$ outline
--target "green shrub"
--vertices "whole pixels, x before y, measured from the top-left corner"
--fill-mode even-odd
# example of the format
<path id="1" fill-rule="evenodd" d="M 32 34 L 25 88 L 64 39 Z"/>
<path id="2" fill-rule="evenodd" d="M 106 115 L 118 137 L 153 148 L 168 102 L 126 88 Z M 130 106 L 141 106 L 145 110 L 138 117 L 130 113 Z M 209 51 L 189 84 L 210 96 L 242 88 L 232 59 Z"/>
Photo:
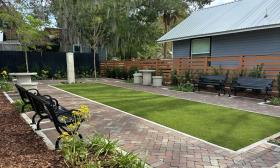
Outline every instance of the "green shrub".
<path id="1" fill-rule="evenodd" d="M 17 112 L 21 113 L 22 111 L 21 112 L 22 108 L 23 104 L 24 106 L 24 102 L 21 100 L 16 100 L 14 103 L 14 105 L 16 109 Z M 29 104 L 27 105 L 26 105 L 23 112 L 27 112 L 32 111 L 32 108 L 30 104 Z"/>
<path id="2" fill-rule="evenodd" d="M 280 146 L 280 139 L 272 139 L 274 140 L 269 140 L 269 142 L 274 144 Z"/>
<path id="3" fill-rule="evenodd" d="M 133 74 L 137 72 L 138 71 L 138 67 L 137 66 L 133 66 L 131 67 L 130 67 L 127 73 L 128 73 L 128 79 L 133 79 Z"/>
<path id="4" fill-rule="evenodd" d="M 171 88 L 171 89 L 179 91 L 188 92 L 193 92 L 193 90 L 194 88 L 192 84 L 188 82 L 189 83 L 183 83 L 185 84 L 181 83 L 183 84 L 179 84 L 176 86 Z"/>
<path id="5" fill-rule="evenodd" d="M 70 167 L 101 167 L 128 168 L 145 168 L 145 163 L 137 158 L 137 156 L 131 153 L 124 154 L 117 146 L 117 141 L 112 141 L 104 137 L 96 135 L 96 136 L 82 140 L 76 136 L 72 136 L 68 137 L 66 141 L 64 139 L 62 146 L 62 151 L 66 164 Z"/>
<path id="6" fill-rule="evenodd" d="M 178 84 L 178 80 L 177 71 L 175 70 L 174 69 L 171 73 L 171 83 L 173 86 L 177 86 Z"/>
<path id="7" fill-rule="evenodd" d="M 124 68 L 116 68 L 116 77 L 119 79 L 123 79 L 125 75 L 126 72 Z"/>
<path id="8" fill-rule="evenodd" d="M 0 80 L 0 90 L 2 90 L 6 92 L 8 91 L 12 91 L 13 89 L 13 85 L 9 82 L 4 80 Z"/>
<path id="9" fill-rule="evenodd" d="M 7 91 L 12 91 L 13 89 L 13 85 L 9 82 L 7 81 L 9 80 L 8 71 L 4 70 L 2 71 L 0 71 L 0 90 Z"/>
<path id="10" fill-rule="evenodd" d="M 262 65 L 258 65 L 255 67 L 253 69 L 249 74 L 249 77 L 260 78 L 264 78 L 265 76 L 265 72 L 263 68 L 264 66 L 264 64 L 260 64 Z"/>
<path id="11" fill-rule="evenodd" d="M 221 65 L 217 68 L 213 67 L 213 75 L 223 75 L 224 74 L 224 70 Z"/>
<path id="12" fill-rule="evenodd" d="M 112 70 L 110 68 L 106 67 L 105 70 L 104 74 L 105 72 L 104 76 L 105 74 L 105 77 L 110 78 L 112 77 Z"/>
<path id="13" fill-rule="evenodd" d="M 247 75 L 247 70 L 246 69 L 242 69 L 240 72 L 239 76 L 242 77 L 246 77 Z"/>
<path id="14" fill-rule="evenodd" d="M 83 78 L 88 78 L 92 77 L 92 72 L 93 72 L 91 68 L 88 66 L 82 66 L 78 69 L 77 73 L 78 77 Z"/>
<path id="15" fill-rule="evenodd" d="M 61 70 L 57 70 L 56 73 L 54 73 L 53 77 L 56 79 L 61 79 L 66 78 L 66 72 Z"/>
<path id="16" fill-rule="evenodd" d="M 127 168 L 143 168 L 145 167 L 145 163 L 140 161 L 139 160 L 136 155 L 135 155 L 132 153 L 129 153 L 125 154 L 119 155 L 119 157 L 114 158 L 113 162 L 112 167 Z"/>
<path id="17" fill-rule="evenodd" d="M 271 100 L 270 104 L 278 106 L 280 106 L 280 97 L 273 97 Z"/>
<path id="18" fill-rule="evenodd" d="M 49 78 L 50 77 L 50 73 L 49 70 L 46 70 L 42 69 L 40 75 L 41 79 L 43 79 L 44 80 Z"/>
<path id="19" fill-rule="evenodd" d="M 186 83 L 191 82 L 193 78 L 192 71 L 190 70 L 189 70 L 185 71 L 184 79 L 186 81 L 183 83 Z"/>

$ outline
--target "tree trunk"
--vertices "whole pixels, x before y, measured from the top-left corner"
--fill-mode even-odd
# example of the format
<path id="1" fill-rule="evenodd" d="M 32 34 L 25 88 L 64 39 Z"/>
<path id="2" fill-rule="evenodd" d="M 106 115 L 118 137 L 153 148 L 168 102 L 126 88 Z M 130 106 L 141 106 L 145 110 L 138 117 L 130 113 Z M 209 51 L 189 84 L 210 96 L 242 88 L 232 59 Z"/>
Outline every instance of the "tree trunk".
<path id="1" fill-rule="evenodd" d="M 167 57 L 167 43 L 165 41 L 163 45 L 165 46 L 163 46 L 164 48 L 164 52 L 163 55 L 165 60 Z"/>
<path id="2" fill-rule="evenodd" d="M 29 71 L 28 60 L 27 51 L 25 49 L 25 57 L 26 69 L 28 73 Z"/>
<path id="3" fill-rule="evenodd" d="M 163 48 L 164 46 L 164 51 L 163 55 L 166 60 L 167 56 L 167 42 L 164 42 L 163 46 L 164 44 Z M 168 31 L 168 27 L 166 19 L 164 19 L 165 33 L 165 35 Z"/>
<path id="4" fill-rule="evenodd" d="M 94 53 L 93 51 L 94 55 L 94 76 L 95 80 L 97 80 L 97 76 L 96 67 L 96 49 L 94 47 Z"/>

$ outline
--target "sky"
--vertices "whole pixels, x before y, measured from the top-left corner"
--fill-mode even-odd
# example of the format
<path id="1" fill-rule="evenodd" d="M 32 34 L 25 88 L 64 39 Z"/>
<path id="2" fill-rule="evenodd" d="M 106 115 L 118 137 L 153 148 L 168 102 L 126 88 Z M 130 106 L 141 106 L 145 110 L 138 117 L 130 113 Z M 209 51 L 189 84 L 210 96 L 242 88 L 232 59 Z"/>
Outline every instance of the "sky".
<path id="1" fill-rule="evenodd" d="M 221 4 L 222 4 L 230 2 L 233 2 L 235 0 L 215 0 L 209 5 L 205 7 L 220 5 Z"/>

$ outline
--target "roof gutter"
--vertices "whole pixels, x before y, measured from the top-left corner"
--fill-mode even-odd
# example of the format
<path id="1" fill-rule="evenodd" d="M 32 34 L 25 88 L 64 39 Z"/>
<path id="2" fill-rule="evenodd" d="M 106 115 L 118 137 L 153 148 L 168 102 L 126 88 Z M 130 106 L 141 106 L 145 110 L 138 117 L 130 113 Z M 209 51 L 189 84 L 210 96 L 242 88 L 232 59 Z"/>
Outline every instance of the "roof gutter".
<path id="1" fill-rule="evenodd" d="M 213 33 L 203 34 L 196 35 L 192 36 L 188 36 L 184 37 L 174 38 L 163 40 L 157 40 L 158 43 L 162 43 L 169 42 L 177 41 L 190 39 L 199 38 L 213 36 L 223 35 L 237 33 L 252 31 L 259 30 L 270 29 L 275 28 L 279 28 L 280 26 L 280 24 L 272 24 L 274 25 L 262 26 L 250 28 L 241 29 L 226 31 Z"/>

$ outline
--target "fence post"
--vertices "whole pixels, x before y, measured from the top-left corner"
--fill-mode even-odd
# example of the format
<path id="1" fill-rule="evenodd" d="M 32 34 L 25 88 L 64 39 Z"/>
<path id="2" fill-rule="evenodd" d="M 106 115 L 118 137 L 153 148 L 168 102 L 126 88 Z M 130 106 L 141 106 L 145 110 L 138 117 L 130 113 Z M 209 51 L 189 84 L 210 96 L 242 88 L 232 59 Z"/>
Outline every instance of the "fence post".
<path id="1" fill-rule="evenodd" d="M 204 60 L 204 73 L 207 73 L 208 61 L 208 57 L 205 57 Z"/>
<path id="2" fill-rule="evenodd" d="M 156 75 L 158 72 L 158 59 L 156 59 Z"/>
<path id="3" fill-rule="evenodd" d="M 241 55 L 240 58 L 240 71 L 243 71 L 244 67 L 244 62 L 245 56 Z"/>

